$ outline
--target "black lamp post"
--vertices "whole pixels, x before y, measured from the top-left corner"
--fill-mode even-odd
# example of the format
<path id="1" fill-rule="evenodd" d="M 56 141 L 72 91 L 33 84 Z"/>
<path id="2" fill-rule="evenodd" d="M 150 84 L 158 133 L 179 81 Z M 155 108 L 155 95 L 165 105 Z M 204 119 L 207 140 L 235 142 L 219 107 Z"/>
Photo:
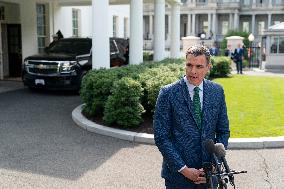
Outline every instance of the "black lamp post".
<path id="1" fill-rule="evenodd" d="M 253 52 L 252 54 L 252 43 L 254 40 L 254 35 L 251 33 L 248 37 L 249 43 L 250 41 L 249 48 L 249 68 L 251 68 L 253 59 L 252 56 Z"/>

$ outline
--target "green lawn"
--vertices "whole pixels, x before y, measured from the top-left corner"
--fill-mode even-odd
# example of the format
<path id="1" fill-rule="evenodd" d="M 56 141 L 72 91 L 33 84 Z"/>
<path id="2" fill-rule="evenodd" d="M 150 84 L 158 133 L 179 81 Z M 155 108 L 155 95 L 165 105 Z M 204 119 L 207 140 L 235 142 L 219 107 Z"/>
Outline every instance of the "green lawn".
<path id="1" fill-rule="evenodd" d="M 221 84 L 224 87 L 226 99 L 229 118 L 230 122 L 231 136 L 233 138 L 258 137 L 284 136 L 284 77 L 272 77 L 254 76 L 234 75 L 233 77 L 227 78 L 215 79 L 214 81 Z"/>

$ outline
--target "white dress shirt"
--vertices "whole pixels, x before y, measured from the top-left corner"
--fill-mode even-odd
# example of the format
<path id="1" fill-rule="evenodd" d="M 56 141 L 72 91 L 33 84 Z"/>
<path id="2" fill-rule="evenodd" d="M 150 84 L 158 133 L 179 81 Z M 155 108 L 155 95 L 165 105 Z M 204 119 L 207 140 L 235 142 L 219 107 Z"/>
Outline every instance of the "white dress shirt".
<path id="1" fill-rule="evenodd" d="M 190 96 L 190 97 L 193 102 L 194 89 L 195 87 L 199 87 L 200 90 L 199 91 L 200 102 L 201 106 L 201 110 L 202 110 L 203 104 L 203 80 L 199 86 L 195 86 L 189 83 L 189 82 L 186 77 L 185 75 L 184 77 L 184 81 L 185 81 L 188 88 L 188 89 Z"/>

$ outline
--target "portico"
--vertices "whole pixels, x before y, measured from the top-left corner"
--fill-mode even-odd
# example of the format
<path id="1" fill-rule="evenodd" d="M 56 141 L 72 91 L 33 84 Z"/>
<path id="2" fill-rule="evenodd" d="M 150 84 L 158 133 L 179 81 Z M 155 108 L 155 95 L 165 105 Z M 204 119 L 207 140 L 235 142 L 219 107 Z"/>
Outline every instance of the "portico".
<path id="1" fill-rule="evenodd" d="M 36 3 L 43 3 L 47 5 L 48 22 L 47 35 L 49 40 L 54 33 L 58 30 L 60 26 L 58 22 L 63 20 L 58 13 L 60 8 L 66 6 L 88 6 L 92 5 L 93 14 L 92 16 L 93 64 L 93 68 L 110 68 L 109 57 L 108 28 L 109 26 L 106 21 L 108 19 L 109 11 L 108 9 L 109 5 L 115 5 L 130 4 L 130 31 L 129 35 L 130 39 L 130 49 L 129 58 L 130 64 L 138 64 L 143 62 L 143 7 L 144 3 L 153 3 L 153 1 L 147 0 L 78 0 L 24 0 L 1 0 L 1 3 L 5 6 L 11 4 L 19 9 L 17 13 L 18 17 L 14 22 L 20 25 L 21 46 L 18 50 L 22 60 L 27 56 L 38 53 L 38 42 L 36 7 Z M 164 38 L 165 34 L 165 5 L 171 7 L 171 15 L 172 13 L 171 22 L 171 57 L 177 57 L 177 53 L 180 49 L 179 30 L 180 5 L 180 0 L 155 0 L 154 3 L 155 9 L 154 26 L 153 31 L 155 31 L 153 38 L 155 38 L 154 47 L 154 56 L 155 60 L 161 60 L 165 58 L 165 42 Z M 3 69 L 3 62 L 7 61 L 4 56 L 0 56 L 0 78 L 4 78 Z M 15 10 L 7 9 L 5 13 L 8 15 L 15 14 Z M 2 47 L 0 49 L 1 53 L 8 47 Z M 8 20 L 4 20 L 5 23 L 11 22 Z"/>

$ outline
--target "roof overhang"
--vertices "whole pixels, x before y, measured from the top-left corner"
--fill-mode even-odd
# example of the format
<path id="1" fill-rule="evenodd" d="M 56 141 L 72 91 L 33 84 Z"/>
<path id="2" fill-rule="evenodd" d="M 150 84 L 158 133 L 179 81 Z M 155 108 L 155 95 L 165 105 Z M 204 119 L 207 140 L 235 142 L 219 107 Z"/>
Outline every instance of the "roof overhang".
<path id="1" fill-rule="evenodd" d="M 284 22 L 281 22 L 281 23 L 271 26 L 266 30 L 263 32 L 263 35 L 284 35 Z"/>
<path id="2" fill-rule="evenodd" d="M 92 0 L 45 0 L 49 2 L 55 1 L 53 2 L 59 2 L 57 3 L 61 6 L 77 6 L 90 5 L 92 4 Z M 130 0 L 109 0 L 109 4 L 112 5 L 117 5 L 130 4 Z M 165 0 L 166 2 L 170 4 L 173 3 L 181 3 L 181 1 L 179 0 Z M 143 0 L 143 3 L 154 3 L 154 0 Z"/>
<path id="3" fill-rule="evenodd" d="M 58 3 L 59 6 L 89 6 L 92 4 L 92 0 L 35 0 L 36 2 L 45 3 L 54 2 Z M 112 5 L 117 5 L 130 4 L 130 1 L 132 0 L 109 0 L 109 4 Z M 1 2 L 12 3 L 20 3 L 24 1 L 22 0 L 0 0 Z M 181 4 L 181 0 L 165 0 L 168 4 L 177 3 Z M 143 0 L 143 3 L 154 3 L 154 0 Z"/>

